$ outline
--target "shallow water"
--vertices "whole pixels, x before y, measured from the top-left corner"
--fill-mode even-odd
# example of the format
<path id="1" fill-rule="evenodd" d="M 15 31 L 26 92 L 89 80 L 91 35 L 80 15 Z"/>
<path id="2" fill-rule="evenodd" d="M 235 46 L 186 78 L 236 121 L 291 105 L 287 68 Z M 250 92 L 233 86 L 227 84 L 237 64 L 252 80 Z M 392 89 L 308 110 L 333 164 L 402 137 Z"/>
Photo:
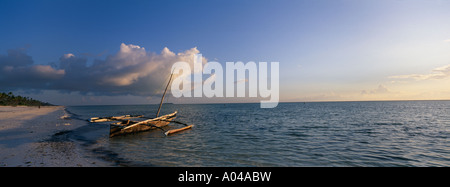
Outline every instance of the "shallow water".
<path id="1" fill-rule="evenodd" d="M 258 104 L 228 104 L 164 105 L 161 114 L 166 114 L 178 110 L 177 120 L 196 125 L 193 129 L 165 137 L 162 131 L 157 130 L 119 137 L 108 138 L 109 123 L 89 124 L 73 132 L 73 138 L 83 143 L 93 154 L 117 165 L 152 166 L 450 166 L 450 101 L 391 101 L 389 102 L 329 102 L 307 103 L 281 103 L 274 109 L 260 109 Z M 77 106 L 67 107 L 73 118 L 83 120 L 97 116 L 106 116 L 130 114 L 141 114 L 151 117 L 156 113 L 157 105 L 131 105 L 127 106 Z M 174 129 L 182 126 L 174 124 Z"/>

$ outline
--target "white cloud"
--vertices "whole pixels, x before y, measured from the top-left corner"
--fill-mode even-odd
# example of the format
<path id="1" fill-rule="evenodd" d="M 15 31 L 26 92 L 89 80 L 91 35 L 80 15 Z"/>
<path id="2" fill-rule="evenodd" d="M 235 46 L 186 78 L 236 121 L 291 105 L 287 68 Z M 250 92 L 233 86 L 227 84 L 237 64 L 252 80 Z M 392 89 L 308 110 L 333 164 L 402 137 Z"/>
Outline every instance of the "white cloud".
<path id="1" fill-rule="evenodd" d="M 361 93 L 363 95 L 369 95 L 384 94 L 391 93 L 391 91 L 385 87 L 386 86 L 380 84 L 376 89 L 366 90 L 362 90 Z"/>
<path id="2" fill-rule="evenodd" d="M 75 56 L 75 55 L 71 53 L 67 53 L 69 54 L 65 54 L 64 53 L 63 58 L 67 58 L 65 59 L 70 58 Z"/>
<path id="3" fill-rule="evenodd" d="M 105 94 L 121 94 L 146 95 L 158 93 L 161 87 L 170 75 L 170 70 L 173 63 L 180 61 L 188 62 L 191 65 L 193 65 L 193 55 L 200 52 L 195 48 L 193 48 L 180 53 L 176 54 L 171 51 L 166 47 L 162 50 L 160 54 L 145 51 L 145 48 L 135 45 L 121 43 L 119 52 L 113 55 L 107 56 L 105 60 L 98 60 L 94 61 L 93 65 L 89 67 L 84 66 L 82 69 L 66 69 L 69 74 L 72 70 L 79 73 L 84 74 L 89 78 L 89 88 L 92 90 L 83 90 L 83 88 L 74 88 L 74 91 L 81 90 L 89 92 L 101 92 Z M 64 82 L 71 82 L 71 78 Z"/>
<path id="4" fill-rule="evenodd" d="M 445 66 L 444 66 L 433 69 L 431 73 L 427 74 L 417 74 L 401 75 L 391 76 L 388 78 L 395 79 L 405 79 L 424 80 L 429 80 L 444 79 L 450 77 L 450 64 Z"/>

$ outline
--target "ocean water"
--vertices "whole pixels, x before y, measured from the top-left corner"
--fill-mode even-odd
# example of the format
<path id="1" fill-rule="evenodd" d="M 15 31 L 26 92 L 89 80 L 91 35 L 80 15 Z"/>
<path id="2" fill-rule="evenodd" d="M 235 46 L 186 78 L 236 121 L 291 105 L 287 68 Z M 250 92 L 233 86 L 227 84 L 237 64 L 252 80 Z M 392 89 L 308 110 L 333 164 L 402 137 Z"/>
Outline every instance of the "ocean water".
<path id="1" fill-rule="evenodd" d="M 81 144 L 91 155 L 106 160 L 113 165 L 140 166 L 311 166 L 450 166 L 450 101 L 389 101 L 387 102 L 329 102 L 283 103 L 272 109 L 261 109 L 258 104 L 164 104 L 161 114 L 167 114 L 177 110 L 178 114 L 176 120 L 195 125 L 193 129 L 166 137 L 161 130 L 156 130 L 129 135 L 109 138 L 109 122 L 88 124 L 72 132 L 71 138 Z M 70 106 L 66 109 L 71 115 L 72 120 L 85 120 L 91 117 L 131 114 L 141 114 L 152 117 L 156 114 L 157 105 L 131 105 L 127 106 Z M 175 124 L 170 128 L 178 128 L 184 126 Z"/>

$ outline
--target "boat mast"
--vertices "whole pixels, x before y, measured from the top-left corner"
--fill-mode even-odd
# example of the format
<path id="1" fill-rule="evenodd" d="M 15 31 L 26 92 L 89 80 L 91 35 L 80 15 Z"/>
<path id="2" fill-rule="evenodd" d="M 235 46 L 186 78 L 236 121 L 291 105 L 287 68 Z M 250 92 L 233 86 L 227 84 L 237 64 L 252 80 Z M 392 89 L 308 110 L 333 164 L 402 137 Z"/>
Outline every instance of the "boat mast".
<path id="1" fill-rule="evenodd" d="M 167 90 L 172 78 L 173 74 L 173 72 L 172 72 L 167 85 L 166 86 L 165 90 L 160 103 L 156 116 L 157 117 L 159 116 L 160 110 L 162 106 L 165 96 Z"/>

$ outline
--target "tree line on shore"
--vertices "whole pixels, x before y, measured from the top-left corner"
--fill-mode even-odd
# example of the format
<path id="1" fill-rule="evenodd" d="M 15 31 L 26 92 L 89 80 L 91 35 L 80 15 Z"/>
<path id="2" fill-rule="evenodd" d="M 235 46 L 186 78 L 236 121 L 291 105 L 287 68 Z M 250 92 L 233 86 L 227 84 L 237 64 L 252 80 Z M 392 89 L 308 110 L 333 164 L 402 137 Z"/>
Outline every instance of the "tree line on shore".
<path id="1" fill-rule="evenodd" d="M 11 92 L 7 93 L 0 93 L 0 106 L 20 106 L 18 105 L 25 106 L 52 106 L 52 104 L 46 102 L 42 102 L 28 97 L 16 96 Z"/>

